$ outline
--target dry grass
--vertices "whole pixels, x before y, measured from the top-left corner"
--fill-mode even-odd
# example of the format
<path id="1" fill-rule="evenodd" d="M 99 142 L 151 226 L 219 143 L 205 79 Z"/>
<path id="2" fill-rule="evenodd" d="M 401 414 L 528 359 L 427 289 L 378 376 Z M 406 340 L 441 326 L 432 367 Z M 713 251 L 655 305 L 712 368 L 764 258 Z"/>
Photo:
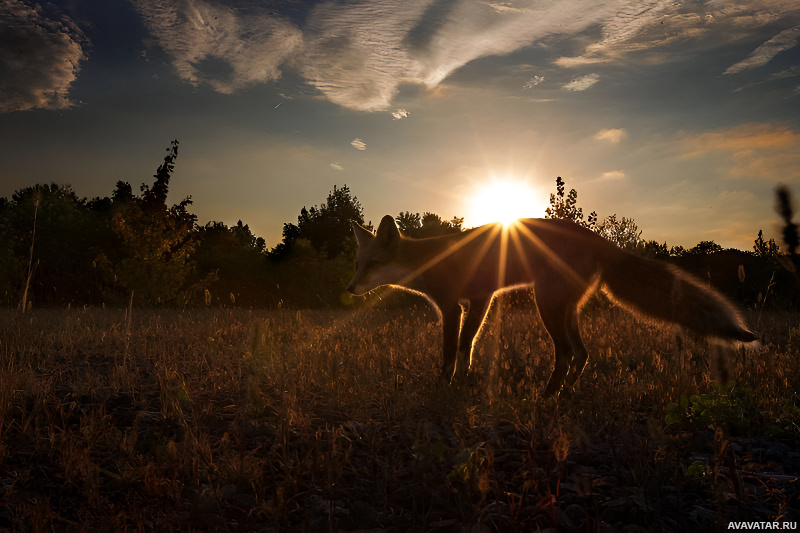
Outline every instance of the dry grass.
<path id="1" fill-rule="evenodd" d="M 492 315 L 475 363 L 477 373 L 468 385 L 445 387 L 438 379 L 439 328 L 431 311 L 211 311 L 39 310 L 23 316 L 3 310 L 0 343 L 0 531 L 105 530 L 331 531 L 365 529 L 401 531 L 525 531 L 536 530 L 613 531 L 629 524 L 660 531 L 722 528 L 732 519 L 798 520 L 798 430 L 800 334 L 798 315 L 763 316 L 764 347 L 728 355 L 734 388 L 718 389 L 710 371 L 722 351 L 635 320 L 622 310 L 597 308 L 586 312 L 583 331 L 592 357 L 576 392 L 545 402 L 539 394 L 551 368 L 550 342 L 534 313 L 500 308 Z M 686 396 L 688 409 L 668 426 L 669 404 Z"/>

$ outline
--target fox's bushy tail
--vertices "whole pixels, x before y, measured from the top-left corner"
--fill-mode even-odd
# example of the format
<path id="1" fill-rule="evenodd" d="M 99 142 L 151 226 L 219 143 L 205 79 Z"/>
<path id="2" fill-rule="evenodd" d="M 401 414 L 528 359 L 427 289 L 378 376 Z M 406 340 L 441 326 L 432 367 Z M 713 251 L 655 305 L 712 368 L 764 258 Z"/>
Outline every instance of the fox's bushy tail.
<path id="1" fill-rule="evenodd" d="M 603 262 L 602 280 L 614 299 L 651 317 L 677 324 L 700 335 L 730 341 L 750 342 L 756 340 L 756 336 L 746 328 L 745 321 L 731 302 L 727 298 L 711 287 L 671 264 L 639 257 L 614 247 L 613 251 L 609 249 Z"/>

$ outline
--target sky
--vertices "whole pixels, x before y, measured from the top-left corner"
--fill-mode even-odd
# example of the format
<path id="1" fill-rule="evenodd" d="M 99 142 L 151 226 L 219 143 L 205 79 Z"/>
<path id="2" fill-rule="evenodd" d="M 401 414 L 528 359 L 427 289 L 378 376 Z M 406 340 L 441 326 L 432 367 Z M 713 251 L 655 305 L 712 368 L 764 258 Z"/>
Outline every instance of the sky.
<path id="1" fill-rule="evenodd" d="M 550 0 L 53 0 L 0 0 L 0 197 L 36 183 L 70 184 L 80 197 L 109 197 L 118 180 L 149 184 L 173 138 L 181 142 L 169 199 L 174 204 L 191 195 L 198 223 L 243 221 L 272 248 L 280 241 L 283 222 L 295 222 L 302 207 L 322 204 L 333 187 L 347 185 L 362 205 L 368 222 L 405 211 L 464 217 L 466 228 L 484 222 L 481 205 L 501 203 L 503 195 L 487 194 L 487 184 L 502 183 L 509 197 L 528 198 L 526 216 L 542 217 L 558 175 L 575 190 L 584 213 L 633 218 L 645 239 L 689 247 L 703 240 L 750 251 L 758 232 L 779 239 L 773 192 L 777 184 L 800 185 L 800 4 L 795 0 L 690 1 Z M 527 187 L 518 193 L 508 182 Z"/>

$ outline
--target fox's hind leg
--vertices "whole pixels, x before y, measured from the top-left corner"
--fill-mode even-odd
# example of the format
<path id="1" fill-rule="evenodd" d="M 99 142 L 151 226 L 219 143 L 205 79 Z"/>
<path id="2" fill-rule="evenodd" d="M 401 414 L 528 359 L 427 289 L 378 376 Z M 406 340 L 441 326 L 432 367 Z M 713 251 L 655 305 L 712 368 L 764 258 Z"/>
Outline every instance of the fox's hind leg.
<path id="1" fill-rule="evenodd" d="M 573 310 L 567 322 L 567 331 L 573 355 L 570 370 L 564 382 L 565 387 L 573 387 L 581 375 L 588 359 L 588 352 L 580 336 L 578 319 L 579 313 L 577 308 Z"/>
<path id="2" fill-rule="evenodd" d="M 586 361 L 586 352 L 577 330 L 577 305 L 581 295 L 563 294 L 563 286 L 556 290 L 545 288 L 536 291 L 536 300 L 540 315 L 545 327 L 550 335 L 554 345 L 555 359 L 555 366 L 544 392 L 545 397 L 549 397 L 555 394 L 560 390 L 570 368 L 574 368 L 575 364 L 579 365 L 578 376 Z"/>

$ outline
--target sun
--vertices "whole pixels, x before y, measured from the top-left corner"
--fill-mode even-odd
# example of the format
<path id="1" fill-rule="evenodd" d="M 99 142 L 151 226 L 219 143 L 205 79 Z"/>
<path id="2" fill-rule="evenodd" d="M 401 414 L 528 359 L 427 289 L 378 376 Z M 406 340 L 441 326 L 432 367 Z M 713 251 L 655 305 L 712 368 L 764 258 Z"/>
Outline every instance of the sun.
<path id="1" fill-rule="evenodd" d="M 477 226 L 495 222 L 499 222 L 506 226 L 521 218 L 543 217 L 547 197 L 534 186 L 528 182 L 511 178 L 500 179 L 492 178 L 491 180 L 480 184 L 475 187 L 468 199 L 468 220 L 470 224 Z"/>

